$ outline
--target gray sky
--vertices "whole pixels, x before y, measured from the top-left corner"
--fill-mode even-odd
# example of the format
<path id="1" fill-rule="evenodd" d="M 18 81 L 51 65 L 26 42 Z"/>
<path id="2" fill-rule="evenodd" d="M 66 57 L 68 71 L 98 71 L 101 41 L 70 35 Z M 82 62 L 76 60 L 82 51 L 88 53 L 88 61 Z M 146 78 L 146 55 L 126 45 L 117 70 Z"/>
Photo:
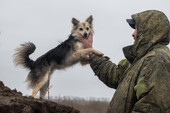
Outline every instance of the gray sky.
<path id="1" fill-rule="evenodd" d="M 13 89 L 15 88 L 20 91 L 25 95 L 31 95 L 32 90 L 26 88 L 27 84 L 24 82 L 29 71 L 18 67 L 16 68 L 13 63 L 13 59 L 14 49 L 24 42 L 33 42 L 37 47 L 35 51 L 30 57 L 35 60 L 38 57 L 45 53 L 59 44 L 58 41 L 63 41 L 67 39 L 71 31 L 72 26 L 71 22 L 72 16 L 78 19 L 83 22 L 89 15 L 93 15 L 94 21 L 94 48 L 100 50 L 106 55 L 110 57 L 113 62 L 117 64 L 120 59 L 124 58 L 122 51 L 122 47 L 133 44 L 133 39 L 131 35 L 133 31 L 128 25 L 124 19 L 130 18 L 132 14 L 147 10 L 154 9 L 162 11 L 170 18 L 170 0 L 111 0 L 0 0 L 0 54 L 1 52 L 0 59 L 0 79 L 9 87 Z M 56 71 L 52 76 L 51 83 L 52 87 L 50 90 L 50 94 L 53 96 L 65 96 L 92 97 L 105 97 L 111 99 L 114 93 L 114 90 L 104 85 L 94 74 L 89 65 L 83 67 L 78 64 L 65 70 Z"/>

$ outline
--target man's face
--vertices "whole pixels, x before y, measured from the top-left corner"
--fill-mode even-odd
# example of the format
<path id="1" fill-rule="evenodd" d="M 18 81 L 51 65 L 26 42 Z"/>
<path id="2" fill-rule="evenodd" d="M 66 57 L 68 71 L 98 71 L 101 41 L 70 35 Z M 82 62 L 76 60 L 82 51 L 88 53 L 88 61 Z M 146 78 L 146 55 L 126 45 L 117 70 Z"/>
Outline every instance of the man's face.
<path id="1" fill-rule="evenodd" d="M 135 24 L 135 30 L 132 35 L 132 37 L 134 37 L 135 42 L 137 39 L 137 26 Z"/>

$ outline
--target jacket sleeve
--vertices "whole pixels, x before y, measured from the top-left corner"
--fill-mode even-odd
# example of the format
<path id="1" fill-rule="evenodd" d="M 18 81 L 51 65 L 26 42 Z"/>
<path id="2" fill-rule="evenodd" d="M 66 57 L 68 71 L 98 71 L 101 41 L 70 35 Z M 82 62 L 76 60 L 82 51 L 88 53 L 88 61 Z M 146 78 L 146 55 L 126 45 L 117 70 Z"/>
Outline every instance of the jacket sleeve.
<path id="1" fill-rule="evenodd" d="M 122 76 L 123 76 L 124 71 L 130 66 L 130 63 L 125 59 L 121 60 L 118 64 L 119 65 L 117 65 L 113 63 L 107 58 L 106 57 L 94 56 L 90 61 L 90 65 L 95 74 L 96 75 L 97 75 L 100 80 L 109 87 L 114 88 L 116 89 Z"/>

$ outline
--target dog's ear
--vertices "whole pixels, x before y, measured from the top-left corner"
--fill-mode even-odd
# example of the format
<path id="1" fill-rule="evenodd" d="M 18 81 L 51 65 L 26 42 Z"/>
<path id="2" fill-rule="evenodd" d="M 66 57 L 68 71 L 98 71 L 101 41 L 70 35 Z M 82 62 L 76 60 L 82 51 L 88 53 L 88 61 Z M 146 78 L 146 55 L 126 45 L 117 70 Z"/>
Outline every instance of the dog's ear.
<path id="1" fill-rule="evenodd" d="M 78 25 L 79 21 L 77 19 L 73 18 L 72 19 L 72 23 L 74 26 Z"/>
<path id="2" fill-rule="evenodd" d="M 93 18 L 91 14 L 86 20 L 86 22 L 89 22 L 87 23 L 92 24 Z"/>

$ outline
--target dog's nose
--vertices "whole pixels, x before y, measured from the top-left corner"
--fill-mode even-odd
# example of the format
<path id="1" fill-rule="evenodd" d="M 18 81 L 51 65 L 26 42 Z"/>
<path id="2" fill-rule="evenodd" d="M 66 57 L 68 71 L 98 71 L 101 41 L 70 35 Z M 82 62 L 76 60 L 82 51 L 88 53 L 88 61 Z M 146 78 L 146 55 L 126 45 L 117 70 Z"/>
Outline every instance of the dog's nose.
<path id="1" fill-rule="evenodd" d="M 84 33 L 84 36 L 82 37 L 87 38 L 87 33 Z"/>

